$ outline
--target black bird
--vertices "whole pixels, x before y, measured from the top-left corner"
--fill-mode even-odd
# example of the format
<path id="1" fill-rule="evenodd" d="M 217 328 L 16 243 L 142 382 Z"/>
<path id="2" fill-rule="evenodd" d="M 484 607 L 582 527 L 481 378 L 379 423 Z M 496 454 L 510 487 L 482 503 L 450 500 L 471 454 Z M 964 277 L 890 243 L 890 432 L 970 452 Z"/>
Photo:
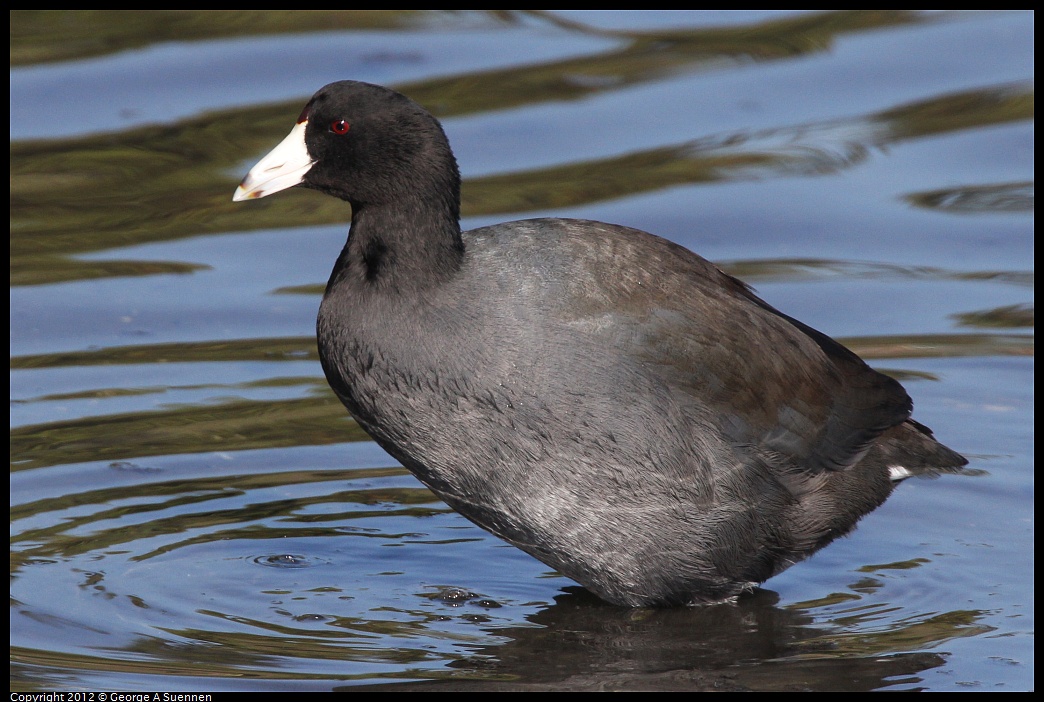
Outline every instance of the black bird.
<path id="1" fill-rule="evenodd" d="M 936 441 L 929 429 L 911 419 L 912 401 L 898 382 L 873 370 L 840 343 L 767 305 L 744 284 L 681 246 L 640 230 L 593 221 L 551 218 L 516 221 L 462 232 L 459 225 L 460 175 L 441 124 L 423 108 L 392 89 L 346 80 L 327 85 L 310 98 L 289 136 L 247 174 L 233 199 L 254 199 L 300 184 L 351 203 L 351 230 L 326 287 L 316 326 L 321 363 L 334 392 L 371 437 L 456 511 L 616 605 L 663 606 L 718 601 L 738 596 L 844 534 L 886 499 L 899 479 L 916 474 L 958 468 L 967 460 Z"/>

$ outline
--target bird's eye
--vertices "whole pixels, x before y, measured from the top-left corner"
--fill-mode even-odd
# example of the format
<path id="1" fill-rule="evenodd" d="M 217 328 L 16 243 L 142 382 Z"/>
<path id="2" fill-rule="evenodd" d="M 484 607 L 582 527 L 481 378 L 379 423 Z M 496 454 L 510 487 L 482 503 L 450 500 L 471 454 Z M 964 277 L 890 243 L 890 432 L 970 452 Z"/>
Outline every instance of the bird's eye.
<path id="1" fill-rule="evenodd" d="M 330 125 L 330 131 L 338 135 L 345 135 L 349 130 L 350 126 L 348 122 L 344 120 L 333 120 Z"/>

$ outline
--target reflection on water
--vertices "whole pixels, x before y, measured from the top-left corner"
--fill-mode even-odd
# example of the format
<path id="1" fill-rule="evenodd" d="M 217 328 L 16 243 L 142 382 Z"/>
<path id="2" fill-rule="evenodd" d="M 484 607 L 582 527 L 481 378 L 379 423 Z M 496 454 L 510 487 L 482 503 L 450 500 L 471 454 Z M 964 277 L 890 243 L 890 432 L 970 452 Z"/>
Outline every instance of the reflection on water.
<path id="1" fill-rule="evenodd" d="M 992 185 L 960 187 L 908 195 L 908 200 L 913 204 L 961 214 L 966 213 L 1032 212 L 1034 205 L 1034 187 L 1032 182 L 1022 182 Z"/>
<path id="2" fill-rule="evenodd" d="M 1032 619 L 1033 133 L 1032 14 L 881 11 L 734 14 L 531 11 L 14 12 L 12 18 L 11 267 L 11 689 L 315 689 L 370 683 L 406 689 L 1027 689 L 1032 683 Z M 469 226 L 518 217 L 565 215 L 616 221 L 654 231 L 705 254 L 785 311 L 822 329 L 908 385 L 921 417 L 949 444 L 974 458 L 969 477 L 910 482 L 853 534 L 734 605 L 665 611 L 628 611 L 607 606 L 455 515 L 369 440 L 330 393 L 317 362 L 313 322 L 324 279 L 344 239 L 347 204 L 306 192 L 235 208 L 230 196 L 245 167 L 286 133 L 307 94 L 343 77 L 391 84 L 443 118 L 465 174 L 463 205 Z M 293 87 L 277 98 L 257 96 L 283 81 Z M 311 42 L 321 42 L 323 61 L 308 60 Z"/>

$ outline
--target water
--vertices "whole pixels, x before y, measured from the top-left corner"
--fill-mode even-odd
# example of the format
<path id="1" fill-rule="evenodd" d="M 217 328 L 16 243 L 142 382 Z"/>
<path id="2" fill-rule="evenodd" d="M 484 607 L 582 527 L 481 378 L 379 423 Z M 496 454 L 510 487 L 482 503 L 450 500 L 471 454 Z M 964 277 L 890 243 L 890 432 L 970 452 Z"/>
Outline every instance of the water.
<path id="1" fill-rule="evenodd" d="M 638 689 L 1025 690 L 1033 687 L 1033 14 L 1024 12 L 359 12 L 317 13 L 13 13 L 11 87 L 11 688 L 18 690 L 168 690 L 329 689 L 344 686 L 462 689 Z M 530 216 L 579 216 L 640 227 L 682 243 L 750 282 L 768 302 L 839 339 L 908 386 L 919 419 L 972 461 L 969 475 L 909 481 L 851 534 L 732 606 L 634 612 L 607 606 L 452 512 L 362 434 L 328 390 L 315 356 L 314 320 L 323 284 L 346 233 L 347 206 L 307 190 L 234 206 L 230 196 L 246 169 L 288 131 L 305 100 L 321 85 L 344 77 L 391 85 L 426 105 L 442 118 L 463 170 L 465 227 Z"/>

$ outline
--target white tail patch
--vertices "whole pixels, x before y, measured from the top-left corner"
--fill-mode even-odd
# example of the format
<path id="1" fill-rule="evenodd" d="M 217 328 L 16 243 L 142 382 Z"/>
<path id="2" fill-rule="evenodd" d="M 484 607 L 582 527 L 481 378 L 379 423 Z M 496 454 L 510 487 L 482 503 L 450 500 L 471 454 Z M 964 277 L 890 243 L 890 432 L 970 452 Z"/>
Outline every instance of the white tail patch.
<path id="1" fill-rule="evenodd" d="M 888 466 L 889 476 L 892 481 L 897 482 L 913 476 L 915 474 L 903 466 L 899 465 Z"/>

